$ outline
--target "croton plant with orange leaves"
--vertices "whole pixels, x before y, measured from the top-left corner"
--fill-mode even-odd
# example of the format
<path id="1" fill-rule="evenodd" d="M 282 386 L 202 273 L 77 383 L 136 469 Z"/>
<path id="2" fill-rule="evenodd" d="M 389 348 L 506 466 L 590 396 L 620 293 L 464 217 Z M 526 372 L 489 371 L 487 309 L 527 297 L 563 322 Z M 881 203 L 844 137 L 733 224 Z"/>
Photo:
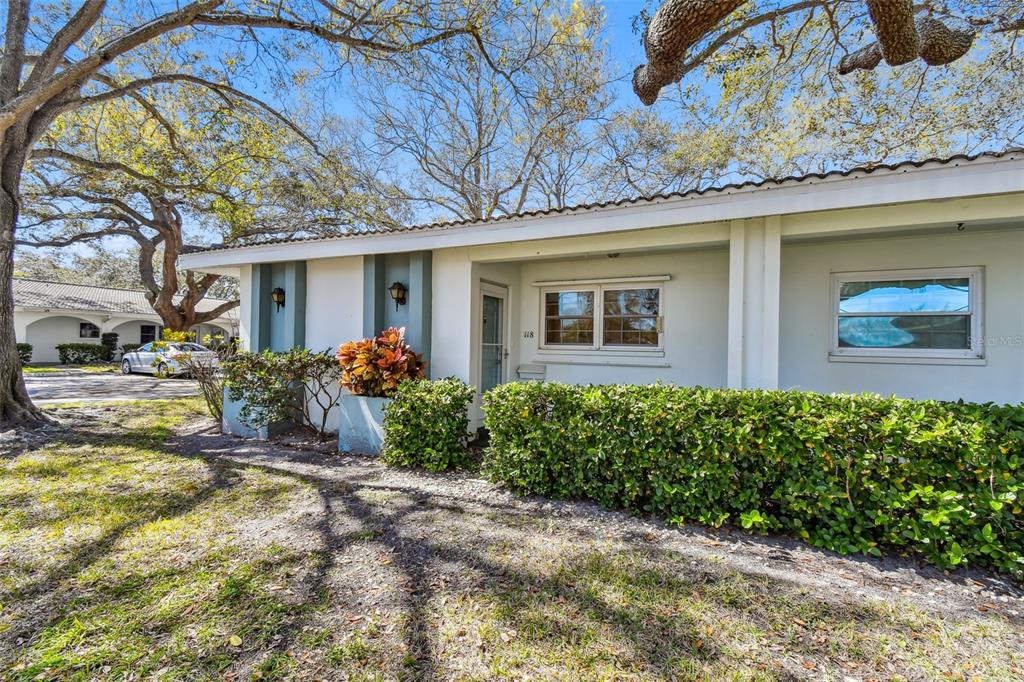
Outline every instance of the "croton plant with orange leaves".
<path id="1" fill-rule="evenodd" d="M 343 372 L 340 381 L 342 386 L 353 394 L 371 397 L 390 397 L 401 382 L 425 378 L 426 362 L 405 343 L 405 328 L 390 327 L 376 337 L 352 341 L 339 346 L 336 356 Z"/>

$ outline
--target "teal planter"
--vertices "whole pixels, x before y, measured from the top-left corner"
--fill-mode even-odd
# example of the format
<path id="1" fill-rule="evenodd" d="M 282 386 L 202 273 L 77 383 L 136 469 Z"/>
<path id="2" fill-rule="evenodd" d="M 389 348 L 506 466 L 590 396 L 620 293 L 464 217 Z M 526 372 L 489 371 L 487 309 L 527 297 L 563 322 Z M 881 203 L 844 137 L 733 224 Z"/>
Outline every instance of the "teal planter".
<path id="1" fill-rule="evenodd" d="M 276 422 L 266 426 L 255 428 L 244 422 L 240 416 L 241 409 L 244 403 L 240 401 L 234 401 L 229 398 L 228 389 L 224 389 L 223 412 L 221 428 L 222 433 L 239 437 L 267 441 L 270 436 L 274 436 L 287 430 L 291 425 L 287 423 Z"/>
<path id="2" fill-rule="evenodd" d="M 388 398 L 379 398 L 356 395 L 343 391 L 337 405 L 339 411 L 338 446 L 339 452 L 367 455 L 380 455 L 383 441 L 383 423 L 385 406 L 392 401 Z"/>

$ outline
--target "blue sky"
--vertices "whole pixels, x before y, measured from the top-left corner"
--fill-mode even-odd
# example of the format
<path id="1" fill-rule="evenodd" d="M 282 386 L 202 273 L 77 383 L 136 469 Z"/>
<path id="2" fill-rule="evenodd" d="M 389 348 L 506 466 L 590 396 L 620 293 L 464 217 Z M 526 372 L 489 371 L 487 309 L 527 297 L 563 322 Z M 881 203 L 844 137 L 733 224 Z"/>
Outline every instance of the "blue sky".
<path id="1" fill-rule="evenodd" d="M 657 7 L 657 1 L 646 2 L 642 0 L 612 0 L 601 3 L 606 11 L 605 31 L 604 35 L 607 42 L 607 50 L 611 63 L 611 74 L 618 79 L 613 88 L 620 102 L 624 102 L 632 105 L 636 103 L 630 84 L 630 76 L 635 68 L 646 61 L 641 43 L 640 36 L 632 32 L 632 21 L 647 4 L 652 9 Z M 339 83 L 337 88 L 329 88 L 334 92 L 324 93 L 334 104 L 336 113 L 347 118 L 354 118 L 359 115 L 343 83 Z M 262 96 L 273 98 L 274 93 L 268 89 Z M 358 77 L 353 72 L 349 71 L 345 78 Z"/>
<path id="2" fill-rule="evenodd" d="M 612 86 L 619 104 L 634 104 L 629 78 L 633 70 L 645 60 L 640 38 L 632 29 L 632 21 L 647 4 L 654 9 L 658 3 L 641 0 L 611 0 L 603 3 L 606 13 L 605 30 L 604 34 L 611 63 L 611 74 L 618 79 Z M 359 76 L 350 70 L 339 83 L 332 87 L 327 83 L 323 83 L 323 91 L 319 94 L 336 113 L 345 118 L 354 119 L 359 115 L 345 80 Z M 252 84 L 254 93 L 269 102 L 287 106 L 288 93 L 276 91 L 268 81 L 257 81 Z M 134 244 L 127 238 L 112 238 L 105 241 L 105 247 L 117 253 L 134 249 Z M 88 253 L 92 249 L 87 245 L 75 245 L 62 251 L 69 257 L 74 252 Z"/>

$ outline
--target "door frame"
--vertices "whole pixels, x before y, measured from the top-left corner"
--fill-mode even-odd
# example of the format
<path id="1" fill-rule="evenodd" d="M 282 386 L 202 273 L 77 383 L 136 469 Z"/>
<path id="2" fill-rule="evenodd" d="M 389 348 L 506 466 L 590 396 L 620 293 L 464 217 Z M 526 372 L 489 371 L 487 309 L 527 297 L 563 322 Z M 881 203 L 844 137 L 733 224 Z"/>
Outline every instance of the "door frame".
<path id="1" fill-rule="evenodd" d="M 502 318 L 500 331 L 503 349 L 502 362 L 502 383 L 507 383 L 509 379 L 509 359 L 511 354 L 509 346 L 510 338 L 509 290 L 507 286 L 481 280 L 479 291 L 478 303 L 480 314 L 478 321 L 480 325 L 477 329 L 477 384 L 476 388 L 478 395 L 483 396 L 482 384 L 483 376 L 483 326 L 484 296 L 489 296 L 501 300 Z"/>

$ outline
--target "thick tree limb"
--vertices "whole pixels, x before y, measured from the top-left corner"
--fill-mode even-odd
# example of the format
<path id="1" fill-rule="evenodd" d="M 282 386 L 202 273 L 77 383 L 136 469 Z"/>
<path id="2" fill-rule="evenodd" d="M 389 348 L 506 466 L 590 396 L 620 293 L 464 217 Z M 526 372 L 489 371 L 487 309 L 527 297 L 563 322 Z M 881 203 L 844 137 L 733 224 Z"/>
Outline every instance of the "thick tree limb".
<path id="1" fill-rule="evenodd" d="M 651 105 L 656 100 L 661 88 L 681 78 L 682 60 L 689 48 L 703 37 L 747 0 L 667 0 L 656 12 L 644 34 L 644 46 L 648 63 L 637 68 L 633 76 L 633 90 L 644 104 Z"/>
<path id="2" fill-rule="evenodd" d="M 939 20 L 925 16 L 917 18 L 916 27 L 921 39 L 920 57 L 928 64 L 933 66 L 948 64 L 962 57 L 971 47 L 974 37 L 973 31 L 966 29 L 955 29 L 949 27 Z"/>
<path id="3" fill-rule="evenodd" d="M 948 64 L 960 58 L 969 51 L 974 39 L 974 32 L 968 28 L 950 28 L 938 19 L 926 16 L 920 16 L 915 20 L 916 32 L 920 37 L 919 56 L 929 65 L 941 65 Z M 883 58 L 883 50 L 879 42 L 873 42 L 841 58 L 837 71 L 842 76 L 859 69 L 870 70 L 878 66 Z"/>
<path id="4" fill-rule="evenodd" d="M 917 58 L 921 48 L 921 42 L 915 25 L 913 0 L 866 0 L 869 16 L 873 25 L 883 57 L 889 65 L 894 66 L 905 64 Z"/>

